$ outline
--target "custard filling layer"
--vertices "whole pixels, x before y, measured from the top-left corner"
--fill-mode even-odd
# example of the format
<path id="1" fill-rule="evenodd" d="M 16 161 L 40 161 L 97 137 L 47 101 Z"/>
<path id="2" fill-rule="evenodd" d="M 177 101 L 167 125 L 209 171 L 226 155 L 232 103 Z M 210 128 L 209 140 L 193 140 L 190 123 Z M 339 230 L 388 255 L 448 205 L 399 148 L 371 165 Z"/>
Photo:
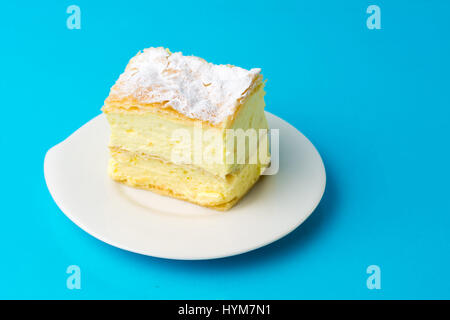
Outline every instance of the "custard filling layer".
<path id="1" fill-rule="evenodd" d="M 227 157 L 231 151 L 226 148 L 231 145 L 230 139 L 236 139 L 227 133 L 228 129 L 234 130 L 241 129 L 245 131 L 249 129 L 257 131 L 261 129 L 267 129 L 267 123 L 264 113 L 264 90 L 262 84 L 247 100 L 229 128 L 216 127 L 203 125 L 200 121 L 195 125 L 173 118 L 166 114 L 147 112 L 143 113 L 137 112 L 119 112 L 109 111 L 106 115 L 111 127 L 110 147 L 117 148 L 136 153 L 141 153 L 161 158 L 172 163 L 174 156 L 181 152 L 189 152 L 190 162 L 212 174 L 222 177 L 241 168 L 243 164 L 236 161 L 228 161 Z M 197 160 L 194 148 L 198 143 L 201 138 L 201 161 Z M 248 145 L 246 144 L 244 158 L 247 163 L 249 156 Z M 186 141 L 180 133 L 186 133 L 191 141 Z M 236 154 L 237 141 L 233 142 L 234 148 L 231 152 Z"/>
<path id="2" fill-rule="evenodd" d="M 125 183 L 131 186 L 146 189 L 155 190 L 159 190 L 164 193 L 192 202 L 207 206 L 219 206 L 240 198 L 257 180 L 265 167 L 259 164 L 250 164 L 244 165 L 241 169 L 222 178 L 212 174 L 202 169 L 187 165 L 176 165 L 157 158 L 151 157 L 122 150 L 113 150 L 111 152 L 111 157 L 109 165 L 109 174 L 114 180 Z"/>

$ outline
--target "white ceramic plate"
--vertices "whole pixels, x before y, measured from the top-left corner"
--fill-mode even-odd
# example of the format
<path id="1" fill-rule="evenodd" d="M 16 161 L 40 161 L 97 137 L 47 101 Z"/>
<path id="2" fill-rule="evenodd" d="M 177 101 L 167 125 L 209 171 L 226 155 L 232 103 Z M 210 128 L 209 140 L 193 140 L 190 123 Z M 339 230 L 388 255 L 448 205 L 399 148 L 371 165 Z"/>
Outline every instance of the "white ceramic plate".
<path id="1" fill-rule="evenodd" d="M 45 156 L 44 169 L 46 182 L 52 196 L 59 208 L 77 225 L 91 235 L 111 245 L 130 251 L 146 255 L 165 258 L 190 260 L 219 258 L 243 253 L 266 245 L 288 234 L 301 224 L 316 208 L 324 192 L 326 178 L 324 166 L 319 154 L 309 140 L 287 122 L 266 112 L 270 128 L 279 128 L 280 165 L 278 173 L 270 176 L 263 176 L 255 186 L 237 205 L 227 212 L 220 212 L 198 206 L 182 201 L 158 195 L 148 191 L 131 188 L 112 181 L 107 174 L 109 127 L 104 116 L 100 115 L 90 121 L 65 140 L 49 150 Z"/>

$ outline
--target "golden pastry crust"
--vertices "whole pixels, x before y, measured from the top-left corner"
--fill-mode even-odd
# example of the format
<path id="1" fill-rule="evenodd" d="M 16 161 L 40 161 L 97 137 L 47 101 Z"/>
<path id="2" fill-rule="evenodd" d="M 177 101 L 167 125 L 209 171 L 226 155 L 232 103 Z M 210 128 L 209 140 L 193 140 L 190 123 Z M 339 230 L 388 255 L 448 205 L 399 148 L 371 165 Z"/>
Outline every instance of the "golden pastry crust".
<path id="1" fill-rule="evenodd" d="M 161 113 L 184 122 L 196 122 L 201 121 L 203 125 L 225 128 L 231 125 L 238 111 L 252 93 L 259 89 L 264 84 L 259 69 L 247 70 L 230 65 L 213 65 L 200 58 L 183 56 L 179 53 L 172 54 L 167 49 L 159 48 L 149 48 L 138 54 L 130 60 L 124 72 L 111 89 L 102 109 L 104 113 L 115 112 L 130 112 L 137 113 L 152 112 Z M 168 59 L 167 67 L 162 63 L 163 69 L 160 76 L 153 75 L 158 68 L 158 64 Z M 183 85 L 189 81 L 197 85 L 190 94 Z M 195 70 L 197 65 L 201 65 L 203 69 Z M 168 61 L 176 55 L 175 62 Z M 211 78 L 210 83 L 205 83 L 206 79 Z M 237 93 L 230 94 L 234 89 Z"/>
<path id="2" fill-rule="evenodd" d="M 149 184 L 147 185 L 137 185 L 130 181 L 126 179 L 118 179 L 114 177 L 110 177 L 117 182 L 122 183 L 131 187 L 151 191 L 161 195 L 170 197 L 185 201 L 191 203 L 212 209 L 220 211 L 227 211 L 231 208 L 243 197 L 250 191 L 254 184 L 249 187 L 246 192 L 239 197 L 237 197 L 227 203 L 223 203 L 218 205 L 210 204 L 201 204 L 173 191 L 173 190 L 159 186 Z"/>
<path id="3" fill-rule="evenodd" d="M 133 113 L 140 114 L 149 112 L 161 114 L 166 116 L 172 120 L 193 125 L 197 122 L 201 122 L 203 126 L 217 128 L 228 128 L 232 126 L 236 118 L 243 106 L 255 91 L 256 92 L 265 85 L 265 80 L 263 83 L 262 76 L 256 80 L 252 87 L 248 89 L 249 93 L 243 99 L 239 101 L 239 104 L 236 108 L 234 113 L 220 123 L 214 124 L 208 121 L 204 121 L 197 119 L 193 119 L 186 116 L 166 104 L 158 103 L 146 104 L 139 103 L 137 99 L 130 96 L 116 101 L 110 99 L 111 95 L 106 99 L 104 105 L 100 110 L 104 113 Z"/>

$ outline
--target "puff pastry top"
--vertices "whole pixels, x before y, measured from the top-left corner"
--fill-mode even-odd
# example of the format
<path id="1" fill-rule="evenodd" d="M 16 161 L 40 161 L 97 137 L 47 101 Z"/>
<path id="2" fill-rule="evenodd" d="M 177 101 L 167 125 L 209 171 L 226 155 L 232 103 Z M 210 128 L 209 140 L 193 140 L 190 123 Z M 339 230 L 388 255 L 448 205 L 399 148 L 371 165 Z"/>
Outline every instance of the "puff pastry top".
<path id="1" fill-rule="evenodd" d="M 170 108 L 191 119 L 196 119 L 209 122 L 214 125 L 221 123 L 236 112 L 243 99 L 251 93 L 251 89 L 261 83 L 260 69 L 256 68 L 249 70 L 230 65 L 215 65 L 197 57 L 191 56 L 183 56 L 181 52 L 172 53 L 167 49 L 159 47 L 145 49 L 132 58 L 124 71 L 111 89 L 109 97 L 105 100 L 105 108 L 109 104 L 116 105 L 122 101 L 128 101 L 126 105 L 136 108 L 145 108 L 149 105 L 156 105 L 162 108 Z M 135 102 L 130 104 L 129 100 Z"/>

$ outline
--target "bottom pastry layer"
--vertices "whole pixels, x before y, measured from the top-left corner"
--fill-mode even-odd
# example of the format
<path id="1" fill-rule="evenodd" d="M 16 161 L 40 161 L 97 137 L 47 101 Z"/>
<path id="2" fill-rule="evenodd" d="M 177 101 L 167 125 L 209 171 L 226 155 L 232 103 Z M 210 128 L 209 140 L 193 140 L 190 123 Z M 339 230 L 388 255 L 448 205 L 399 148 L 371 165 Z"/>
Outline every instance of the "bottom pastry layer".
<path id="1" fill-rule="evenodd" d="M 238 202 L 257 181 L 265 167 L 259 164 L 247 164 L 240 170 L 230 174 L 223 178 L 211 174 L 203 170 L 192 166 L 184 165 L 178 165 L 155 158 L 137 154 L 122 150 L 112 149 L 108 172 L 112 179 L 130 186 L 150 190 L 160 194 L 188 201 L 203 206 L 212 208 L 218 210 L 228 210 Z"/>

